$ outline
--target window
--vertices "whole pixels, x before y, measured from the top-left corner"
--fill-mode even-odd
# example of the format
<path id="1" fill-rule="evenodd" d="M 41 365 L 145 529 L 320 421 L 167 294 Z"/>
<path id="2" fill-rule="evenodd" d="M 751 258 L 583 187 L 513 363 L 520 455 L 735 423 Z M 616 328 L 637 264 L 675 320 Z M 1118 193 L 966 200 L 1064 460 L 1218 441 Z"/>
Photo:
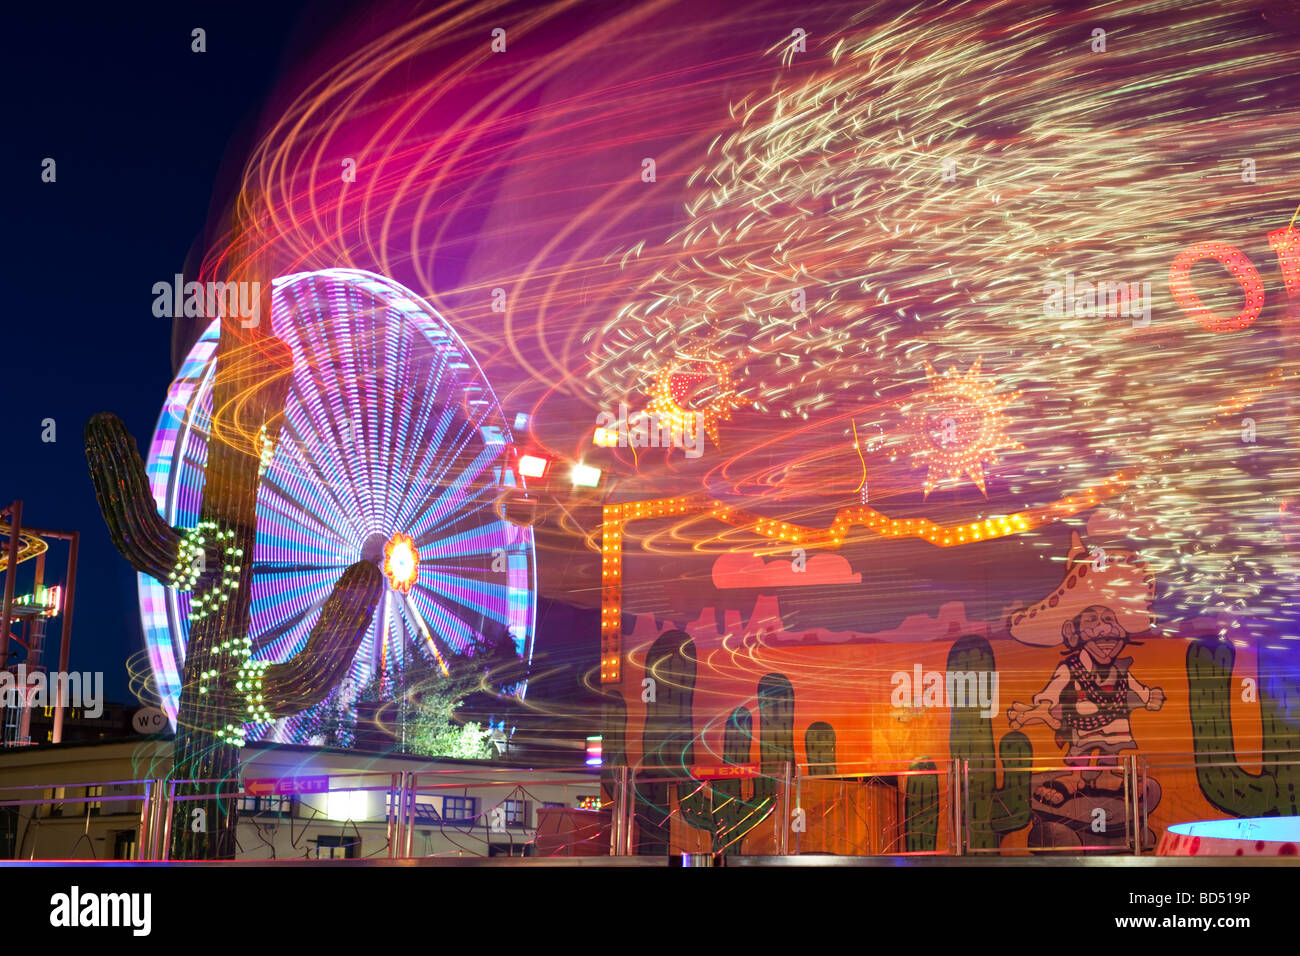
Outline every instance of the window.
<path id="1" fill-rule="evenodd" d="M 488 857 L 530 857 L 535 855 L 535 846 L 530 843 L 513 844 L 498 843 L 488 845 Z"/>
<path id="2" fill-rule="evenodd" d="M 529 802 L 521 800 L 504 800 L 505 825 L 509 827 L 528 827 L 530 822 L 529 807 Z"/>
<path id="3" fill-rule="evenodd" d="M 443 822 L 437 812 L 436 804 L 430 799 L 416 797 L 409 805 L 413 813 L 414 820 L 418 824 L 426 826 L 437 826 Z M 390 812 L 400 814 L 400 809 L 396 801 L 390 796 Z"/>
<path id="4" fill-rule="evenodd" d="M 95 815 L 101 814 L 103 805 L 101 800 L 91 799 L 95 797 L 102 797 L 104 794 L 104 789 L 102 785 L 94 785 L 85 787 L 85 794 L 86 798 L 85 807 L 85 813 Z"/>
<path id="5" fill-rule="evenodd" d="M 264 816 L 287 817 L 291 815 L 293 797 L 280 795 L 282 796 L 241 796 L 237 802 L 237 814 L 243 816 Z"/>
<path id="6" fill-rule="evenodd" d="M 20 814 L 19 807 L 6 806 L 8 807 L 0 807 L 0 859 L 12 859 L 16 850 Z"/>
<path id="7" fill-rule="evenodd" d="M 115 831 L 113 843 L 113 859 L 120 860 L 137 860 L 137 833 L 133 830 Z"/>
<path id="8" fill-rule="evenodd" d="M 448 822 L 471 822 L 477 817 L 477 798 L 465 796 L 445 796 L 443 800 L 443 819 Z"/>
<path id="9" fill-rule="evenodd" d="M 315 839 L 316 848 L 315 857 L 319 859 L 350 859 L 358 857 L 359 841 L 355 836 L 344 836 L 320 836 Z"/>
<path id="10" fill-rule="evenodd" d="M 66 796 L 66 787 L 47 788 L 44 792 L 45 800 L 54 801 L 48 804 L 48 816 L 53 817 L 63 817 L 65 805 L 62 801 Z"/>

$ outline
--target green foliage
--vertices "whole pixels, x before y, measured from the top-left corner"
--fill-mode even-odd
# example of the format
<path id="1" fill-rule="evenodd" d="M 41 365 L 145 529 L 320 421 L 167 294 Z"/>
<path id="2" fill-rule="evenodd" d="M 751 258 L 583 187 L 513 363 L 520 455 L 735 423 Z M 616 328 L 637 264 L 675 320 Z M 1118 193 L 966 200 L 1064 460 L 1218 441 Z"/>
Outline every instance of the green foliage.
<path id="1" fill-rule="evenodd" d="M 405 720 L 403 732 L 403 748 L 406 753 L 428 756 L 473 759 L 489 759 L 496 755 L 496 750 L 491 741 L 491 730 L 483 728 L 478 721 L 458 722 L 455 715 L 462 702 L 452 693 L 434 690 L 424 692 Z"/>
<path id="2" fill-rule="evenodd" d="M 513 698 L 497 689 L 522 680 L 523 674 L 512 640 L 504 634 L 478 642 L 467 655 L 454 655 L 441 650 L 447 671 L 418 657 L 400 669 L 377 675 L 358 695 L 359 702 L 392 701 L 392 708 L 384 710 L 384 720 L 394 724 L 398 752 L 412 755 L 469 759 L 491 759 L 497 755 L 488 721 L 501 717 L 510 709 Z"/>

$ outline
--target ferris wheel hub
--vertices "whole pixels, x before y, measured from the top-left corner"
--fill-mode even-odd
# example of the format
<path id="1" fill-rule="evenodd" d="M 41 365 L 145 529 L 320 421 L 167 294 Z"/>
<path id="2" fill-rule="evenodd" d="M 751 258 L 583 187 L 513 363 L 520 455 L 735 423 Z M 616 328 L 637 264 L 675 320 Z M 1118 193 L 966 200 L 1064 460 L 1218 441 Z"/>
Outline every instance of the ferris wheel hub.
<path id="1" fill-rule="evenodd" d="M 418 550 L 413 539 L 409 536 L 399 532 L 393 534 L 384 545 L 384 556 L 382 569 L 392 588 L 402 593 L 409 593 L 417 578 L 420 560 Z"/>

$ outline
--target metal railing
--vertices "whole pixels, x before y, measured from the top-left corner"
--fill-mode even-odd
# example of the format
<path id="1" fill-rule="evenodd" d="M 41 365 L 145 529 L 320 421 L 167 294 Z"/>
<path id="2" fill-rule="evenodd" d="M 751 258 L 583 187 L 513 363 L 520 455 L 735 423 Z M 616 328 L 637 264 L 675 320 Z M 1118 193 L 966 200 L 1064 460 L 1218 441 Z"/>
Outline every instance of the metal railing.
<path id="1" fill-rule="evenodd" d="M 253 791 L 235 786 L 236 781 L 215 779 L 175 779 L 159 783 L 159 839 L 153 847 L 153 859 L 168 860 L 171 853 L 173 821 L 187 821 L 186 805 L 210 804 L 214 800 L 235 802 L 236 846 L 241 859 L 303 859 L 320 858 L 323 850 L 330 850 L 326 858 L 334 858 L 334 849 L 343 850 L 346 858 L 398 857 L 401 844 L 397 794 L 401 792 L 407 773 L 355 772 L 279 778 L 271 789 Z M 261 809 L 261 800 L 273 802 L 277 809 Z M 283 843 L 281 830 L 288 830 L 288 846 Z M 325 787 L 313 786 L 320 778 L 329 781 Z M 246 807 L 255 800 L 257 809 Z M 302 781 L 314 784 L 304 788 Z"/>
<path id="2" fill-rule="evenodd" d="M 554 811 L 576 812 L 580 798 L 600 798 L 599 778 L 595 773 L 580 771 L 588 780 L 569 772 L 565 775 L 531 775 L 521 780 L 513 769 L 421 771 L 408 773 L 394 799 L 399 811 L 403 857 L 514 855 L 531 856 L 610 855 L 614 845 L 612 813 L 603 806 L 587 812 L 595 813 L 567 834 L 551 825 Z M 415 845 L 416 834 L 424 834 L 425 847 Z M 442 848 L 435 847 L 435 835 Z"/>
<path id="3" fill-rule="evenodd" d="M 939 855 L 953 852 L 958 831 L 953 802 L 955 761 L 943 761 L 919 767 L 914 760 L 839 764 L 830 772 L 815 765 L 794 766 L 794 795 L 787 852 L 845 855 Z"/>
<path id="4" fill-rule="evenodd" d="M 81 781 L 53 784 L 0 786 L 0 820 L 4 821 L 3 835 L 8 846 L 4 847 L 13 859 L 99 859 L 91 832 L 91 819 L 101 824 L 94 829 L 106 833 L 128 829 L 134 831 L 135 858 L 148 859 L 157 824 L 158 780 L 135 780 Z M 120 812 L 112 813 L 110 808 L 119 808 Z"/>
<path id="5" fill-rule="evenodd" d="M 1300 753 L 1129 754 L 1106 762 L 1040 762 L 1008 768 L 995 761 L 875 762 L 836 765 L 782 764 L 719 779 L 696 780 L 683 770 L 616 767 L 531 772 L 508 768 L 336 773 L 261 782 L 253 793 L 237 781 L 153 779 L 67 782 L 0 787 L 0 853 L 19 859 L 99 859 L 110 851 L 145 860 L 169 859 L 174 821 L 189 820 L 188 807 L 216 799 L 235 801 L 237 850 L 240 859 L 383 858 L 526 856 L 822 855 L 954 855 L 1152 852 L 1160 835 L 1151 815 L 1176 792 L 1202 795 L 1200 775 L 1228 771 L 1264 776 L 1300 766 Z"/>

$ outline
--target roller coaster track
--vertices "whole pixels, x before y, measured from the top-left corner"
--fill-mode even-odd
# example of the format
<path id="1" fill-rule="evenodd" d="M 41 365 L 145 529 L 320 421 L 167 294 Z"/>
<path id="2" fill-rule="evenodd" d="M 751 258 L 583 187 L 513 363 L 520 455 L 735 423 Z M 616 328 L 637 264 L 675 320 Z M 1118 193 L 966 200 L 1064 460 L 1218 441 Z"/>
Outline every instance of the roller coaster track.
<path id="1" fill-rule="evenodd" d="M 20 534 L 20 541 L 17 559 L 17 563 L 21 563 L 47 551 L 48 547 L 47 541 L 36 535 L 23 530 Z M 12 525 L 9 521 L 0 522 L 0 538 L 7 539 L 12 536 Z M 0 550 L 0 571 L 6 570 L 8 563 L 8 548 L 3 546 Z"/>

